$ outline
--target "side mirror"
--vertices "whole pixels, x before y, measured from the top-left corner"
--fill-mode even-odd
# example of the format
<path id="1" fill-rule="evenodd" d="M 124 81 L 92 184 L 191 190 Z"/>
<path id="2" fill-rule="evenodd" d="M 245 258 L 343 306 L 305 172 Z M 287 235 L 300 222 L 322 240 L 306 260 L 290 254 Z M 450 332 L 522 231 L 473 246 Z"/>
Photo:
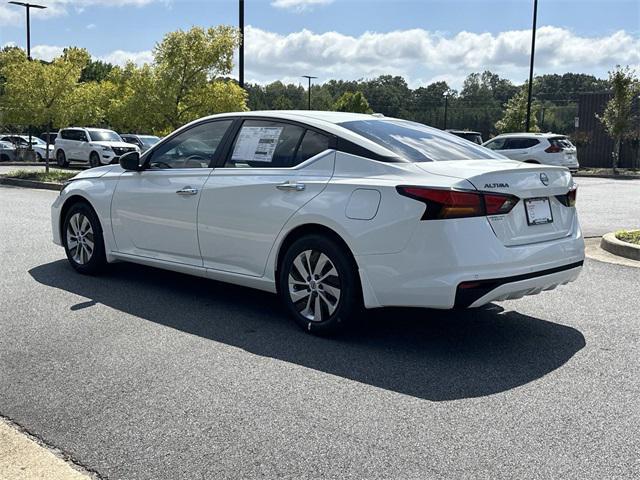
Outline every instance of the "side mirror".
<path id="1" fill-rule="evenodd" d="M 128 171 L 139 171 L 143 169 L 140 164 L 140 153 L 137 151 L 133 151 L 126 153 L 120 157 L 119 162 L 120 166 L 124 169 Z"/>

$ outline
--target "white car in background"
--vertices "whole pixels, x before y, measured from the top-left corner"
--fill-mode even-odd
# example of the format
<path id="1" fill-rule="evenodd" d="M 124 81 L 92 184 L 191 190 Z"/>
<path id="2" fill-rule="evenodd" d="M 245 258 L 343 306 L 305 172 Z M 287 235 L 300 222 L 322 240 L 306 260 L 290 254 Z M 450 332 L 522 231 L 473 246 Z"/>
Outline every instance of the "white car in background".
<path id="1" fill-rule="evenodd" d="M 498 135 L 482 145 L 511 159 L 528 163 L 559 166 L 566 167 L 574 174 L 579 168 L 576 148 L 566 136 L 552 133 L 511 133 Z"/>
<path id="2" fill-rule="evenodd" d="M 35 136 L 31 136 L 31 147 L 34 152 L 36 161 L 40 162 L 46 160 L 47 145 L 45 141 L 40 138 Z M 29 141 L 29 135 L 9 134 L 0 136 L 0 141 L 10 142 L 17 148 L 28 149 Z M 49 159 L 53 161 L 54 146 L 50 144 L 49 147 Z"/>
<path id="3" fill-rule="evenodd" d="M 567 169 L 511 161 L 464 139 L 418 123 L 369 115 L 335 112 L 234 112 L 200 119 L 177 130 L 142 155 L 136 151 L 120 158 L 120 164 L 86 170 L 68 182 L 52 206 L 53 242 L 64 247 L 70 265 L 80 273 L 96 274 L 109 262 L 125 260 L 278 293 L 294 320 L 308 332 L 330 333 L 349 321 L 361 307 L 409 306 L 444 309 L 478 307 L 496 300 L 513 299 L 551 289 L 577 279 L 584 260 L 584 244 L 575 208 L 576 188 Z"/>
<path id="4" fill-rule="evenodd" d="M 114 131 L 106 129 L 94 128 L 81 128 L 74 127 L 61 129 L 55 140 L 55 158 L 58 165 L 62 167 L 68 165 L 70 161 L 86 162 L 92 167 L 118 162 L 119 158 L 126 153 L 141 151 L 136 145 L 124 142 L 120 136 Z"/>

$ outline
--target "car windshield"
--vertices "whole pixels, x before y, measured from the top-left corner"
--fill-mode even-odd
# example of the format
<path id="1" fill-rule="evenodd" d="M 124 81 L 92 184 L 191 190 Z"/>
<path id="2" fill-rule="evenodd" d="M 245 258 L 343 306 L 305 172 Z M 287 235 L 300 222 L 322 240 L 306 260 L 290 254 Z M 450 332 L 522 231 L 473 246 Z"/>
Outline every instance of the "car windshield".
<path id="1" fill-rule="evenodd" d="M 160 138 L 156 136 L 146 135 L 142 136 L 142 135 L 138 137 L 143 144 L 145 146 L 150 147 L 154 145 L 160 141 Z"/>
<path id="2" fill-rule="evenodd" d="M 122 142 L 122 140 L 116 132 L 107 130 L 88 130 L 90 137 L 91 141 L 113 141 Z"/>
<path id="3" fill-rule="evenodd" d="M 32 142 L 31 140 L 32 145 L 46 145 L 46 142 L 41 139 L 37 137 L 32 137 Z"/>
<path id="4" fill-rule="evenodd" d="M 456 136 L 422 124 L 403 120 L 391 119 L 377 120 L 358 120 L 338 124 L 392 151 L 401 157 L 413 162 L 460 160 L 479 159 L 503 159 L 503 157 L 483 147 Z"/>

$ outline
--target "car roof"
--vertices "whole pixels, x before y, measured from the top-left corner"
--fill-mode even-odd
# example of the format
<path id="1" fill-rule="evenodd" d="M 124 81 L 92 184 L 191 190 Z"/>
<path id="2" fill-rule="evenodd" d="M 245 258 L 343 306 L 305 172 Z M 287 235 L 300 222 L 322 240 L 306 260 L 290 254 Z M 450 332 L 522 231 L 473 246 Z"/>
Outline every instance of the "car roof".
<path id="1" fill-rule="evenodd" d="M 468 130 L 450 129 L 445 130 L 450 133 L 455 133 L 472 134 L 481 135 L 481 132 Z"/>
<path id="2" fill-rule="evenodd" d="M 513 137 L 534 138 L 540 138 L 561 137 L 566 137 L 566 135 L 561 134 L 557 134 L 550 132 L 543 133 L 535 132 L 523 132 L 519 133 L 508 133 L 500 134 L 492 139 L 499 138 Z"/>
<path id="3" fill-rule="evenodd" d="M 395 118 L 372 114 L 364 114 L 344 112 L 301 110 L 263 110 L 265 111 L 232 112 L 213 115 L 196 120 L 182 127 L 175 132 L 180 131 L 203 121 L 218 119 L 228 119 L 236 117 L 255 118 L 267 117 L 271 119 L 296 121 L 351 141 L 377 154 L 384 156 L 397 156 L 397 154 L 366 138 L 338 124 L 358 120 L 368 121 L 401 120 Z"/>

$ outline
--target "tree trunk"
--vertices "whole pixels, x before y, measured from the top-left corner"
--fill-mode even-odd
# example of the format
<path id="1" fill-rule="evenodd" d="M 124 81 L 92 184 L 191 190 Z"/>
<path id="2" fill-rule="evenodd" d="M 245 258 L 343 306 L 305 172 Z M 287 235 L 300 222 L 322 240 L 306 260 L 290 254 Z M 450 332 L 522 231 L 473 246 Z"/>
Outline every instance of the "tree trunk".
<path id="1" fill-rule="evenodd" d="M 619 158 L 621 149 L 621 137 L 617 136 L 614 142 L 614 149 L 612 158 L 613 162 L 613 171 L 614 175 L 617 174 L 617 170 L 619 162 Z"/>

